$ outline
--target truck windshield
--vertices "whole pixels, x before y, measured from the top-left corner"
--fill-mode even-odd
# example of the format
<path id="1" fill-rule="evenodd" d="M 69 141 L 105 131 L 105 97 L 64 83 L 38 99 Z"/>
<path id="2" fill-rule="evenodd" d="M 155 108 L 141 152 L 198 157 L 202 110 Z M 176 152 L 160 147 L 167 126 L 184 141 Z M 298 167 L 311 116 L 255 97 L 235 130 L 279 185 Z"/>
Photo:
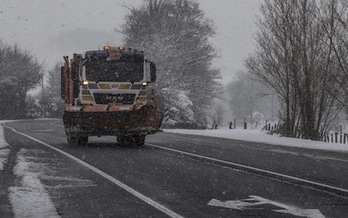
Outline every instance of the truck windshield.
<path id="1" fill-rule="evenodd" d="M 86 74 L 87 80 L 91 81 L 118 82 L 138 82 L 143 80 L 143 62 L 126 62 L 104 61 L 91 61 L 86 64 Z"/>

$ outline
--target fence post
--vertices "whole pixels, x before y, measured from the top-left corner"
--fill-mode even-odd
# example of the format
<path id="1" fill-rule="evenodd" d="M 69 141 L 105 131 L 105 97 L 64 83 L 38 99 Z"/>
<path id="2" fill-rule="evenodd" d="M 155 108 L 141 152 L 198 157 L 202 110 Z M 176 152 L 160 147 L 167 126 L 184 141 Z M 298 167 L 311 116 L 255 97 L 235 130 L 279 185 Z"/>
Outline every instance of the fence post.
<path id="1" fill-rule="evenodd" d="M 335 143 L 338 143 L 338 133 L 336 131 L 335 136 Z"/>
<path id="2" fill-rule="evenodd" d="M 229 129 L 232 129 L 232 122 L 230 122 L 229 127 Z"/>
<path id="3" fill-rule="evenodd" d="M 246 117 L 245 119 L 244 117 L 244 129 L 247 129 Z"/>
<path id="4" fill-rule="evenodd" d="M 267 131 L 268 119 L 266 119 L 266 120 L 266 124 L 265 127 L 266 125 L 266 129 Z"/>
<path id="5" fill-rule="evenodd" d="M 340 128 L 340 144 L 342 144 L 342 135 L 343 131 L 341 130 L 343 130 L 342 127 L 343 127 L 341 123 Z"/>

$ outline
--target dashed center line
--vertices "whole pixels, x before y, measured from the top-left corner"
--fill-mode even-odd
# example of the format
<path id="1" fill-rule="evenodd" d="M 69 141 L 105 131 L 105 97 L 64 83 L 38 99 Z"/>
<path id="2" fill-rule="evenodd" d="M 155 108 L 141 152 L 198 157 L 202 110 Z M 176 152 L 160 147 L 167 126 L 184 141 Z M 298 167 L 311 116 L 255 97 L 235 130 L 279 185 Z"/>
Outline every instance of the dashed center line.
<path id="1" fill-rule="evenodd" d="M 302 156 L 313 159 L 320 160 L 329 160 L 333 161 L 348 162 L 348 160 L 337 158 L 316 155 L 308 154 L 297 152 L 286 151 L 278 149 L 270 149 L 269 151 L 273 152 L 278 153 L 288 154 L 296 156 Z"/>
<path id="2" fill-rule="evenodd" d="M 218 159 L 201 155 L 178 150 L 157 145 L 150 143 L 145 143 L 149 146 L 165 150 L 187 156 L 199 159 L 218 164 L 225 166 L 228 166 L 233 168 L 250 172 L 257 174 L 262 175 L 281 180 L 287 180 L 297 184 L 305 185 L 313 188 L 319 191 L 323 191 L 334 195 L 346 198 L 348 195 L 348 189 L 346 189 L 325 184 L 304 179 L 297 177 L 266 170 L 258 168 L 231 162 Z"/>

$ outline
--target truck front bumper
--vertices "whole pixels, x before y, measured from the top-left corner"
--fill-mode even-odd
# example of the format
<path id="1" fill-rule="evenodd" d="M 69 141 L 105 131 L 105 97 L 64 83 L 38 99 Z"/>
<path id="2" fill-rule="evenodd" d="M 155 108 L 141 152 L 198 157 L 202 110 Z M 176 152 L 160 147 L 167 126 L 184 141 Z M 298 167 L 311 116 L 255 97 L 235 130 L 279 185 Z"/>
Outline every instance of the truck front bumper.
<path id="1" fill-rule="evenodd" d="M 65 128 L 66 134 L 73 136 L 95 136 L 112 135 L 116 136 L 127 135 L 142 135 L 153 134 L 160 131 L 160 119 L 155 108 L 151 107 L 144 107 L 139 110 L 131 111 L 100 112 L 65 112 L 63 116 L 63 120 Z"/>

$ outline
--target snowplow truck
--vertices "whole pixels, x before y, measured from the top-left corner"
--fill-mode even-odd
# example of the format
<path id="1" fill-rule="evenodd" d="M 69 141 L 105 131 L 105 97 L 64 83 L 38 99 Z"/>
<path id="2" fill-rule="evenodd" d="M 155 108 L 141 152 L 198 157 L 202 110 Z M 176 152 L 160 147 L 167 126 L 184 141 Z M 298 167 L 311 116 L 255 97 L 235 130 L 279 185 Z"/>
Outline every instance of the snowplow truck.
<path id="1" fill-rule="evenodd" d="M 68 56 L 64 56 L 64 66 L 61 67 L 61 97 L 65 101 L 63 119 L 67 140 L 69 145 L 84 145 L 88 143 L 89 136 L 116 136 L 118 143 L 125 145 L 133 145 L 140 146 L 144 145 L 146 135 L 155 133 L 160 131 L 160 117 L 157 109 L 157 105 L 154 91 L 151 87 L 151 83 L 156 82 L 156 67 L 154 63 L 145 59 L 145 55 L 143 51 L 139 51 L 122 47 L 118 47 L 104 46 L 102 50 L 98 50 L 86 51 L 84 55 L 80 54 L 73 54 L 73 58 L 69 60 Z"/>

